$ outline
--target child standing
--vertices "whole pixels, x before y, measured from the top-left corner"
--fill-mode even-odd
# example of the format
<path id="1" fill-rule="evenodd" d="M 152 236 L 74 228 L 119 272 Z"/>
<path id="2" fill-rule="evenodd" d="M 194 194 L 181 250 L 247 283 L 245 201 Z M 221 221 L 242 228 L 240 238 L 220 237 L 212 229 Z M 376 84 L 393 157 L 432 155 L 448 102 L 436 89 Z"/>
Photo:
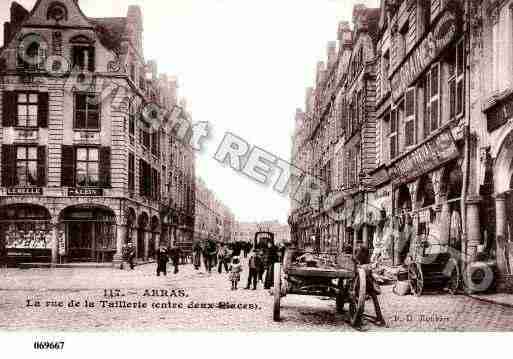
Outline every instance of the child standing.
<path id="1" fill-rule="evenodd" d="M 231 282 L 232 285 L 231 290 L 237 290 L 237 286 L 239 281 L 240 281 L 240 273 L 242 272 L 242 268 L 238 257 L 237 256 L 233 257 L 232 262 L 230 266 L 230 273 L 229 278 Z"/>

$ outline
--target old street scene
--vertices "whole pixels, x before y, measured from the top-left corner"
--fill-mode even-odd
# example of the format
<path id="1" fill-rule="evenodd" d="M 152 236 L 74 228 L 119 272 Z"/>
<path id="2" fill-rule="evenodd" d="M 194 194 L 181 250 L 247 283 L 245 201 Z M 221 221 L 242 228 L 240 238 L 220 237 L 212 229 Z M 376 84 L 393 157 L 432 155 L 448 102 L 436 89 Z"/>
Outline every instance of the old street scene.
<path id="1" fill-rule="evenodd" d="M 0 329 L 100 330 L 165 329 L 268 331 L 504 331 L 513 330 L 513 0 L 403 0 L 347 1 L 313 5 L 284 1 L 271 15 L 262 4 L 242 9 L 230 1 L 208 4 L 198 17 L 197 0 L 181 5 L 121 1 L 112 8 L 89 0 L 8 0 L 0 8 L 4 28 L 0 59 Z M 315 16 L 323 26 L 304 30 L 304 20 Z M 297 14 L 289 23 L 281 18 L 296 6 Z M 227 8 L 238 15 L 217 22 Z M 257 17 L 269 15 L 267 27 Z"/>

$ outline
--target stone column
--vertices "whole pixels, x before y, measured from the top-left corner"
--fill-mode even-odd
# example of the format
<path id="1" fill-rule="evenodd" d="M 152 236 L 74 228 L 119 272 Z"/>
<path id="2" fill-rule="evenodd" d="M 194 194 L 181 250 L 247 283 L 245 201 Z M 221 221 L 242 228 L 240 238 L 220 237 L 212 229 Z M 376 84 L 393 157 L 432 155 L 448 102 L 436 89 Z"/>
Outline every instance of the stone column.
<path id="1" fill-rule="evenodd" d="M 509 270 L 507 264 L 505 247 L 507 238 L 506 237 L 506 198 L 505 194 L 496 194 L 495 197 L 496 219 L 496 245 L 497 265 L 499 274 L 507 274 Z"/>
<path id="2" fill-rule="evenodd" d="M 120 224 L 115 227 L 117 227 L 116 236 L 116 252 L 113 259 L 114 265 L 119 265 L 122 263 L 123 259 L 123 255 L 122 251 L 123 247 L 127 234 L 127 226 L 125 225 Z"/>
<path id="3" fill-rule="evenodd" d="M 149 254 L 149 245 L 151 232 L 145 230 L 143 233 L 144 233 L 144 255 L 143 259 L 146 261 L 148 260 Z"/>
<path id="4" fill-rule="evenodd" d="M 474 198 L 470 198 L 466 201 L 467 211 L 467 247 L 466 260 L 472 262 L 476 260 L 478 247 L 481 243 L 480 222 L 479 214 L 479 210 L 480 198 L 475 196 Z"/>
<path id="5" fill-rule="evenodd" d="M 154 244 L 155 252 L 157 252 L 160 246 L 160 233 L 156 232 L 154 234 L 154 241 L 155 239 Z"/>
<path id="6" fill-rule="evenodd" d="M 439 239 L 441 244 L 445 244 L 449 243 L 450 231 L 450 207 L 447 201 L 447 195 L 440 195 L 440 212 L 436 214 L 440 216 L 438 221 L 440 238 Z"/>
<path id="7" fill-rule="evenodd" d="M 58 223 L 54 222 L 51 222 L 51 260 L 52 264 L 58 264 L 59 254 L 58 231 Z"/>
<path id="8" fill-rule="evenodd" d="M 369 237 L 368 225 L 364 223 L 362 226 L 362 245 L 366 246 L 368 249 Z"/>

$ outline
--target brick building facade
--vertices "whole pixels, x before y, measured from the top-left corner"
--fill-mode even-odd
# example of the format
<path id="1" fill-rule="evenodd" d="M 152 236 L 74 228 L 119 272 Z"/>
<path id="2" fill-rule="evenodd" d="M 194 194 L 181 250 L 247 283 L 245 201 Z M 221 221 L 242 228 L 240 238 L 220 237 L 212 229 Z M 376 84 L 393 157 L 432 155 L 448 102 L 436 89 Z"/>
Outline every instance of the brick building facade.
<path id="1" fill-rule="evenodd" d="M 464 268 L 471 268 L 476 263 L 490 263 L 497 268 L 498 288 L 511 286 L 511 207 L 512 166 L 510 108 L 513 73 L 512 18 L 511 1 L 404 0 L 400 1 L 382 1 L 379 9 L 369 9 L 357 4 L 354 9 L 352 30 L 347 23 L 340 24 L 338 46 L 328 45 L 327 65 L 319 65 L 315 88 L 308 90 L 305 111 L 297 110 L 291 163 L 324 183 L 318 201 L 293 199 L 290 220 L 295 238 L 301 237 L 328 251 L 350 246 L 355 250 L 363 243 L 371 248 L 387 229 L 396 234 L 389 260 L 393 265 L 402 263 L 399 233 L 412 232 L 416 238 L 428 238 L 431 244 L 456 251 Z"/>
<path id="2" fill-rule="evenodd" d="M 176 84 L 164 75 L 158 76 L 156 62 L 144 60 L 142 37 L 142 11 L 136 6 L 130 6 L 125 18 L 89 18 L 81 11 L 77 0 L 38 0 L 30 12 L 14 2 L 11 7 L 11 19 L 4 26 L 4 45 L 0 50 L 1 142 L 0 241 L 4 251 L 12 258 L 20 257 L 22 261 L 92 261 L 107 262 L 121 260 L 123 247 L 129 242 L 134 242 L 138 259 L 149 259 L 159 244 L 169 244 L 172 226 L 187 227 L 191 238 L 194 224 L 194 209 L 189 203 L 194 200 L 194 159 L 189 149 L 177 148 L 174 129 L 168 116 L 160 121 L 151 121 L 152 117 L 143 116 L 142 110 L 150 103 L 168 110 L 173 116 L 188 117 L 186 112 L 177 107 Z M 169 207 L 175 209 L 171 217 Z"/>

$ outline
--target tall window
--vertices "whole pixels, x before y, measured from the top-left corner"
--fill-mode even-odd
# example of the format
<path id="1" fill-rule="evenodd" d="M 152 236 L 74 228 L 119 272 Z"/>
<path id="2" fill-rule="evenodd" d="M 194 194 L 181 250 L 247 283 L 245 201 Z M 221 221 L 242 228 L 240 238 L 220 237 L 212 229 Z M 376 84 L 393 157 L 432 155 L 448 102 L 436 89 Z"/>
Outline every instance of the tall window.
<path id="1" fill-rule="evenodd" d="M 129 135 L 131 136 L 131 140 L 132 142 L 132 138 L 135 137 L 135 112 L 133 104 L 130 108 L 129 113 Z"/>
<path id="2" fill-rule="evenodd" d="M 397 107 L 392 110 L 390 114 L 389 135 L 389 147 L 390 159 L 394 159 L 398 154 L 398 128 L 399 112 L 399 108 Z"/>
<path id="3" fill-rule="evenodd" d="M 145 121 L 141 121 L 141 126 L 139 130 L 139 140 L 143 147 L 147 148 L 145 149 L 150 149 L 150 125 Z"/>
<path id="4" fill-rule="evenodd" d="M 426 77 L 426 87 L 425 91 L 426 95 L 426 101 L 425 118 L 424 120 L 429 122 L 429 125 L 424 127 L 429 130 L 426 134 L 426 136 L 432 132 L 438 129 L 440 125 L 440 77 L 439 64 L 437 63 L 431 67 L 430 71 L 427 72 Z"/>
<path id="5" fill-rule="evenodd" d="M 83 187 L 96 187 L 100 185 L 99 176 L 99 152 L 98 148 L 76 148 L 76 185 Z"/>
<path id="6" fill-rule="evenodd" d="M 75 96 L 75 123 L 74 125 L 75 129 L 86 130 L 100 130 L 100 114 L 99 101 L 95 95 L 90 94 L 76 93 Z"/>
<path id="7" fill-rule="evenodd" d="M 45 44 L 44 40 L 37 35 L 28 35 L 24 40 L 20 42 L 18 50 L 17 63 L 17 68 L 32 71 L 36 71 L 43 70 L 45 66 L 47 51 L 44 45 Z"/>
<path id="8" fill-rule="evenodd" d="M 383 95 L 389 92 L 390 90 L 390 86 L 388 76 L 389 76 L 390 66 L 390 53 L 388 49 L 387 49 L 384 54 L 382 60 L 382 93 Z"/>
<path id="9" fill-rule="evenodd" d="M 465 97 L 464 90 L 464 65 L 465 67 L 464 58 L 465 60 L 464 51 L 464 40 L 462 39 L 457 44 L 453 56 L 450 57 L 449 62 L 449 77 L 450 109 L 450 118 L 453 119 L 462 116 L 464 112 Z"/>
<path id="10" fill-rule="evenodd" d="M 128 166 L 128 188 L 129 192 L 134 192 L 135 190 L 135 157 L 133 153 L 129 153 Z"/>
<path id="11" fill-rule="evenodd" d="M 17 185 L 24 186 L 34 186 L 38 185 L 38 177 L 37 173 L 38 163 L 37 147 L 18 146 L 16 154 L 16 173 Z"/>
<path id="12" fill-rule="evenodd" d="M 406 147 L 414 145 L 416 141 L 416 110 L 415 112 L 416 104 L 416 91 L 415 87 L 408 89 L 405 94 L 404 104 L 405 108 L 404 107 L 405 135 L 405 145 Z"/>
<path id="13" fill-rule="evenodd" d="M 19 93 L 17 96 L 17 126 L 24 127 L 36 127 L 38 122 L 38 94 L 34 93 Z"/>
<path id="14" fill-rule="evenodd" d="M 95 50 L 94 46 L 86 45 L 74 45 L 71 50 L 72 54 L 72 62 L 73 60 L 72 69 L 78 69 L 82 71 L 86 70 L 91 72 L 95 72 Z"/>

